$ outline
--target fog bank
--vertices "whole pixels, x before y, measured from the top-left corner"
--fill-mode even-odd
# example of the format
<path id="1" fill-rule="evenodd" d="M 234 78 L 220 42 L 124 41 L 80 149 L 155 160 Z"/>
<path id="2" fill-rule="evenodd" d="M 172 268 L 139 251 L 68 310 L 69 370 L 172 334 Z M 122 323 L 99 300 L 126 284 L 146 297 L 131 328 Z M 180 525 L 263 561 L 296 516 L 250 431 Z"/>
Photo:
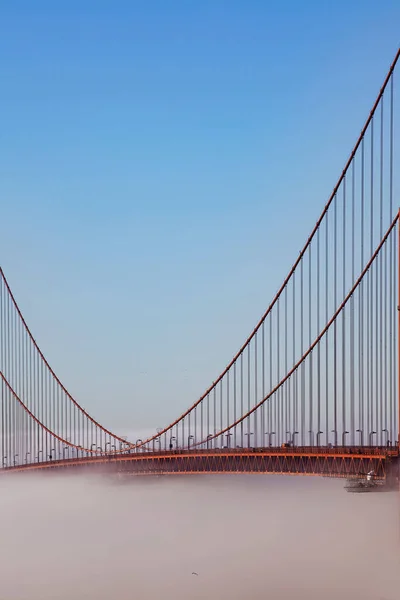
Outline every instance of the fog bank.
<path id="1" fill-rule="evenodd" d="M 358 600 L 398 600 L 400 596 L 400 499 L 397 493 L 369 494 L 346 494 L 342 482 L 316 478 L 256 476 L 220 476 L 135 478 L 125 483 L 109 478 L 60 477 L 52 474 L 45 476 L 5 476 L 0 479 L 0 510 L 1 532 L 0 563 L 1 575 L 0 600 L 7 600 L 154 599 L 197 599 Z"/>

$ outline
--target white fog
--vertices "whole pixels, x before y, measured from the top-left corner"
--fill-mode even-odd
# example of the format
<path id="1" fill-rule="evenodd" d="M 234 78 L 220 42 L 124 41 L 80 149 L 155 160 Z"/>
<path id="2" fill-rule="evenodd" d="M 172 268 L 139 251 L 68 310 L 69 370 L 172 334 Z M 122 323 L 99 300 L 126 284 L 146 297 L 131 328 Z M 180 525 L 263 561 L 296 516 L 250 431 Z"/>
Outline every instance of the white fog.
<path id="1" fill-rule="evenodd" d="M 266 476 L 218 476 L 138 478 L 120 481 L 107 477 L 87 477 L 47 475 L 19 476 L 10 474 L 0 478 L 1 574 L 0 598 L 6 600 L 97 600 L 153 598 L 179 599 L 364 600 L 398 600 L 400 587 L 400 499 L 398 493 L 348 494 L 343 489 L 343 482 L 318 478 Z"/>

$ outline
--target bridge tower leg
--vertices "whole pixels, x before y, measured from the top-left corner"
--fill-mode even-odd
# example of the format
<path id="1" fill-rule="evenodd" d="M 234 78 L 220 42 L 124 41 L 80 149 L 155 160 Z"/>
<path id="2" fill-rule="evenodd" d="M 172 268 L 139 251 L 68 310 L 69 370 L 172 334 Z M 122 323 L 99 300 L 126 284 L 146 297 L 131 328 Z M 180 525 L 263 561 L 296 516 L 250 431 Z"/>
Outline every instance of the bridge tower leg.
<path id="1" fill-rule="evenodd" d="M 398 301 L 397 312 L 398 316 L 397 331 L 397 347 L 398 354 L 397 361 L 397 369 L 398 383 L 397 381 L 398 389 L 397 388 L 398 398 L 397 406 L 398 414 L 398 432 L 397 445 L 400 450 L 400 208 L 399 208 L 397 224 L 398 235 L 398 239 L 397 243 L 398 247 L 398 270 Z"/>

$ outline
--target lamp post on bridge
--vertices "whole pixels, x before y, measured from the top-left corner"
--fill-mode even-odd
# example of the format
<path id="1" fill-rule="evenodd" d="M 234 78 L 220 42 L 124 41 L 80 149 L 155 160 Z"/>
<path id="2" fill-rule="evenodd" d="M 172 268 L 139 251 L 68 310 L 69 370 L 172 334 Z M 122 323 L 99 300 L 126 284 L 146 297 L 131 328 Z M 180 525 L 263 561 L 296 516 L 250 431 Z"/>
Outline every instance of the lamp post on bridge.
<path id="1" fill-rule="evenodd" d="M 107 453 L 107 445 L 110 445 L 110 450 L 112 446 L 111 447 L 111 442 L 109 441 L 110 442 L 106 442 L 105 445 L 105 453 Z"/>
<path id="2" fill-rule="evenodd" d="M 275 432 L 265 432 L 268 437 L 268 444 L 270 448 L 272 445 L 271 441 L 271 437 L 274 435 L 276 435 Z M 285 432 L 288 433 L 290 434 L 290 432 Z"/>
<path id="3" fill-rule="evenodd" d="M 229 431 L 226 435 L 227 441 L 227 448 L 230 448 L 230 436 L 234 435 L 230 432 Z"/>
<path id="4" fill-rule="evenodd" d="M 161 449 L 161 442 L 159 437 L 156 437 L 153 441 L 153 451 L 155 451 L 155 443 L 157 442 L 159 446 L 158 450 L 160 451 Z"/>
<path id="5" fill-rule="evenodd" d="M 139 442 L 142 443 L 143 441 L 143 440 L 139 438 L 140 439 L 137 439 L 135 443 L 136 447 L 136 453 L 137 453 L 139 449 L 138 446 Z"/>
<path id="6" fill-rule="evenodd" d="M 17 464 L 16 457 L 19 457 L 19 454 L 17 453 L 15 454 L 14 455 L 14 460 L 13 462 L 14 466 Z"/>
<path id="7" fill-rule="evenodd" d="M 363 430 L 361 429 L 357 429 L 356 432 L 360 433 L 360 446 L 361 446 L 365 445 L 363 443 Z"/>
<path id="8" fill-rule="evenodd" d="M 5 463 L 6 459 L 7 461 L 7 456 L 4 456 L 3 459 L 3 467 L 6 466 Z"/>
<path id="9" fill-rule="evenodd" d="M 342 447 L 346 446 L 345 445 L 345 436 L 350 433 L 348 431 L 344 431 L 342 434 Z"/>
<path id="10" fill-rule="evenodd" d="M 382 429 L 382 433 L 386 433 L 386 441 L 385 445 L 388 446 L 390 445 L 390 440 L 388 439 L 389 433 L 388 429 L 386 428 L 384 429 Z"/>
<path id="11" fill-rule="evenodd" d="M 296 430 L 294 433 L 293 431 L 291 443 L 294 448 L 295 442 L 295 436 L 299 434 L 298 430 L 297 432 Z"/>
<path id="12" fill-rule="evenodd" d="M 68 457 L 69 459 L 69 448 L 70 450 L 69 446 L 65 446 L 64 448 L 63 446 L 63 458 L 65 458 L 65 450 L 67 450 L 68 452 Z"/>
<path id="13" fill-rule="evenodd" d="M 176 436 L 171 436 L 170 438 L 169 449 L 172 450 L 173 450 L 173 440 L 176 441 Z"/>
<path id="14" fill-rule="evenodd" d="M 162 448 L 162 437 L 161 432 L 163 431 L 162 428 L 158 428 L 157 427 L 156 432 L 158 436 L 159 442 L 159 449 L 161 452 Z M 166 437 L 165 435 L 163 436 L 164 440 L 164 449 L 166 449 Z"/>
<path id="15" fill-rule="evenodd" d="M 27 453 L 26 451 L 25 458 L 25 463 L 29 462 L 28 461 L 27 456 L 31 454 L 29 451 Z"/>
<path id="16" fill-rule="evenodd" d="M 376 431 L 371 431 L 369 434 L 369 440 L 370 444 L 369 442 L 370 447 L 372 447 L 372 436 L 375 435 L 376 435 Z"/>
<path id="17" fill-rule="evenodd" d="M 190 449 L 190 444 L 191 440 L 194 440 L 194 436 L 193 435 L 189 435 L 188 438 L 188 449 Z"/>
<path id="18" fill-rule="evenodd" d="M 337 447 L 337 435 L 338 437 L 337 431 L 338 430 L 334 429 L 330 432 L 334 433 L 334 446 Z"/>
<path id="19" fill-rule="evenodd" d="M 310 437 L 310 447 L 314 446 L 314 434 L 313 430 L 309 430 L 308 432 Z"/>
<path id="20" fill-rule="evenodd" d="M 320 435 L 324 434 L 323 433 L 323 431 L 318 431 L 316 435 L 316 444 L 318 448 L 320 445 Z"/>
<path id="21" fill-rule="evenodd" d="M 209 444 L 210 440 L 213 436 L 214 435 L 210 434 L 208 436 L 207 434 L 206 443 L 206 448 L 209 449 Z"/>
<path id="22" fill-rule="evenodd" d="M 39 462 L 39 455 L 42 453 L 43 456 L 43 450 L 39 450 L 38 452 L 38 456 L 36 458 L 37 462 Z"/>

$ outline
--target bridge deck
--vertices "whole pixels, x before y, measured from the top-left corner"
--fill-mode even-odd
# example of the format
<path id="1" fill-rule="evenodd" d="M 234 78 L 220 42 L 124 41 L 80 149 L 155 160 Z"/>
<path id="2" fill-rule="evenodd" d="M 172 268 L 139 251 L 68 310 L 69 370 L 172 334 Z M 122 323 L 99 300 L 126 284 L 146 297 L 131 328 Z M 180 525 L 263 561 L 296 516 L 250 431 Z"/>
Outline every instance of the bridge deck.
<path id="1" fill-rule="evenodd" d="M 207 450 L 181 450 L 112 454 L 90 457 L 78 457 L 21 465 L 5 468 L 4 473 L 27 471 L 70 469 L 82 471 L 90 468 L 96 471 L 117 471 L 140 475 L 161 474 L 242 473 L 309 475 L 322 475 L 332 477 L 361 477 L 373 469 L 378 479 L 385 479 L 389 468 L 399 456 L 397 448 L 366 447 L 362 448 L 318 448 L 314 447 L 302 448 L 290 448 L 211 449 Z"/>

